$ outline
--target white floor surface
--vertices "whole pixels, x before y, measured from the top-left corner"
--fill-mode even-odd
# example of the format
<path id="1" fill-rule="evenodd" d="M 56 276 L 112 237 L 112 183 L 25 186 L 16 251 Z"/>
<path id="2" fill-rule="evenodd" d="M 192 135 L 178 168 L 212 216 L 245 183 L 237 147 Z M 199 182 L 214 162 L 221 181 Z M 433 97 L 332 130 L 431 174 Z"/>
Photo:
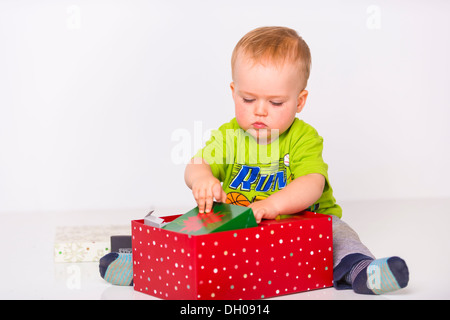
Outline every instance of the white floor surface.
<path id="1" fill-rule="evenodd" d="M 406 260 L 410 273 L 410 281 L 408 287 L 397 292 L 380 296 L 357 295 L 350 290 L 338 291 L 332 288 L 281 296 L 275 299 L 293 299 L 297 300 L 318 299 L 450 299 L 450 231 L 450 199 L 427 199 L 419 200 L 362 201 L 341 203 L 344 210 L 343 219 L 359 233 L 361 239 L 378 258 L 397 255 Z M 110 285 L 99 276 L 98 263 L 53 263 L 53 250 L 56 226 L 113 224 L 128 225 L 131 220 L 144 218 L 146 209 L 108 212 L 86 212 L 35 214 L 31 213 L 7 213 L 0 215 L 0 241 L 2 248 L 0 269 L 2 277 L 0 284 L 0 299 L 125 299 L 140 300 L 156 298 L 134 291 L 132 287 L 121 287 Z M 161 215 L 183 213 L 192 208 L 156 208 Z"/>

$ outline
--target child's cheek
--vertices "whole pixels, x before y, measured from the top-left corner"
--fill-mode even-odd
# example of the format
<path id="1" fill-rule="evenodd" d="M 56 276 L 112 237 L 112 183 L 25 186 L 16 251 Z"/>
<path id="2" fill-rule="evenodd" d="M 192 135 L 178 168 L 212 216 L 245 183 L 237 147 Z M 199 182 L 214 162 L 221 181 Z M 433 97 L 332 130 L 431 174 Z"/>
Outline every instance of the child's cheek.
<path id="1" fill-rule="evenodd" d="M 250 124 L 246 123 L 248 122 L 248 112 L 241 103 L 236 103 L 235 108 L 235 113 L 236 119 L 238 123 L 242 128 L 247 129 L 249 128 L 243 128 L 246 127 Z"/>

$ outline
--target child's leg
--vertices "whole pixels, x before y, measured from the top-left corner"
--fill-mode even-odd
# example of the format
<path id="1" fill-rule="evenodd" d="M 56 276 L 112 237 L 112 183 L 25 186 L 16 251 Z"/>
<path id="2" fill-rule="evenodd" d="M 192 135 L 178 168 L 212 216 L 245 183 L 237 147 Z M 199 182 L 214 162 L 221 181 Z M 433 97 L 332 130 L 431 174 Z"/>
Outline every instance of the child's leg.
<path id="1" fill-rule="evenodd" d="M 334 285 L 336 289 L 347 289 L 352 288 L 356 293 L 371 294 L 379 294 L 394 291 L 407 286 L 409 278 L 408 268 L 403 260 L 397 257 L 381 259 L 376 259 L 368 249 L 361 242 L 356 232 L 352 229 L 344 222 L 337 217 L 333 217 L 333 233 Z"/>

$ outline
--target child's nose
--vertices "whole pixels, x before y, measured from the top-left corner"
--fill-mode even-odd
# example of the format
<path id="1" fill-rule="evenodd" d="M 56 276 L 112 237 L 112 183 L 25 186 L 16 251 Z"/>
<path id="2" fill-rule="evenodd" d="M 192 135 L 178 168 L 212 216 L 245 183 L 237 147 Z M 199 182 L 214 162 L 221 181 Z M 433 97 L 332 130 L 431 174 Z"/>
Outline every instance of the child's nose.
<path id="1" fill-rule="evenodd" d="M 264 101 L 258 101 L 255 105 L 255 109 L 254 111 L 255 115 L 260 116 L 267 116 L 267 107 Z"/>

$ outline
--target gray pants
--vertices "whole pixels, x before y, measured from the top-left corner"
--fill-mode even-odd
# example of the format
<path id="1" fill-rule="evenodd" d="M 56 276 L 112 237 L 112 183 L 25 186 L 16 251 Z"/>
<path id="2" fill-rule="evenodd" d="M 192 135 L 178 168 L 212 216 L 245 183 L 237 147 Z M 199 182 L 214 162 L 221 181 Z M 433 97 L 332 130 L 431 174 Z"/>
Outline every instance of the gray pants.
<path id="1" fill-rule="evenodd" d="M 365 245 L 360 240 L 356 232 L 343 221 L 337 217 L 333 216 L 332 218 L 333 238 L 333 253 L 334 285 L 337 289 L 346 289 L 351 287 L 345 282 L 345 276 L 350 270 L 353 265 L 358 262 L 365 259 L 376 259 Z"/>

